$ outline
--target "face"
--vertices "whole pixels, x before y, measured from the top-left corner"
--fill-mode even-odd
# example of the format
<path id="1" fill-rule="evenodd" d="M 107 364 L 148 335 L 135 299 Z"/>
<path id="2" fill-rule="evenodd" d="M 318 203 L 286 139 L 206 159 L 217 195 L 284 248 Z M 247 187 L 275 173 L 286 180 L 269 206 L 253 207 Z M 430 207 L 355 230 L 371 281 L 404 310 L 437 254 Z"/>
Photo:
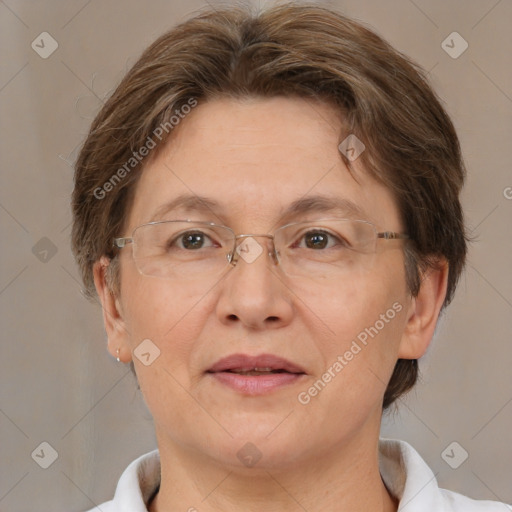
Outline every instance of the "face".
<path id="1" fill-rule="evenodd" d="M 154 419 L 160 447 L 167 446 L 208 457 L 220 463 L 241 467 L 243 455 L 261 454 L 260 467 L 283 467 L 318 457 L 378 435 L 383 395 L 397 358 L 406 350 L 406 330 L 413 301 L 406 288 L 401 241 L 378 241 L 376 254 L 360 261 L 361 266 L 334 277 L 292 278 L 264 251 L 251 263 L 240 257 L 236 266 L 227 266 L 223 273 L 203 279 L 172 279 L 141 275 L 135 265 L 130 244 L 120 252 L 121 290 L 116 303 L 118 315 L 109 335 L 112 353 L 120 346 L 124 362 L 133 357 L 140 386 Z M 219 99 L 197 106 L 182 122 L 165 149 L 144 168 L 123 235 L 128 237 L 136 227 L 153 220 L 192 219 L 230 226 L 237 234 L 272 233 L 280 226 L 290 222 L 338 217 L 360 218 L 374 223 L 379 231 L 403 231 L 392 193 L 365 173 L 356 160 L 352 174 L 344 164 L 338 149 L 343 131 L 340 120 L 328 105 L 299 99 L 275 98 L 242 100 Z M 269 355 L 257 363 L 259 367 L 290 364 L 287 373 L 244 376 L 227 371 L 211 371 L 220 360 L 233 355 L 250 357 Z M 284 215 L 291 202 L 317 195 L 353 205 L 336 211 L 310 210 Z M 169 211 L 164 206 L 182 195 L 207 198 L 218 205 L 203 209 L 182 207 Z M 151 340 L 149 352 L 161 353 L 149 366 L 133 355 L 143 340 Z M 267 238 L 253 238 L 264 248 L 271 242 Z M 231 359 L 227 364 L 244 366 L 243 360 Z"/>

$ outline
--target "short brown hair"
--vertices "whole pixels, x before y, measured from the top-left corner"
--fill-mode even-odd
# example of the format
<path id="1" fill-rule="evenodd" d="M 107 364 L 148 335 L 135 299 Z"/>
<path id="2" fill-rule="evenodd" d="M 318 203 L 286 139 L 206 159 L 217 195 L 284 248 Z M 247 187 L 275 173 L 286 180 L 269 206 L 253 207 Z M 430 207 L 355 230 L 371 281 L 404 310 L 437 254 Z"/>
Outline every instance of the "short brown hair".
<path id="1" fill-rule="evenodd" d="M 367 147 L 360 157 L 369 174 L 387 186 L 394 196 L 405 228 L 411 238 L 404 246 L 407 284 L 413 297 L 419 292 L 422 273 L 443 257 L 449 264 L 448 287 L 444 307 L 450 302 L 465 261 L 467 246 L 459 195 L 465 174 L 459 143 L 453 125 L 422 70 L 372 31 L 350 19 L 318 5 L 288 3 L 257 13 L 239 7 L 203 12 L 160 37 L 143 54 L 122 81 L 96 117 L 77 159 L 72 203 L 74 219 L 72 237 L 73 250 L 81 271 L 87 295 L 94 296 L 93 265 L 103 254 L 116 260 L 112 247 L 112 237 L 120 236 L 144 162 L 134 161 L 129 169 L 125 164 L 151 139 L 156 145 L 153 155 L 172 134 L 171 128 L 156 141 L 154 135 L 160 125 L 170 126 L 173 116 L 193 100 L 199 102 L 222 96 L 235 97 L 289 95 L 329 102 L 342 116 L 346 133 L 355 134 Z M 384 397 L 384 409 L 415 384 L 418 374 L 417 360 L 398 360 Z M 349 168 L 351 163 L 340 153 Z"/>

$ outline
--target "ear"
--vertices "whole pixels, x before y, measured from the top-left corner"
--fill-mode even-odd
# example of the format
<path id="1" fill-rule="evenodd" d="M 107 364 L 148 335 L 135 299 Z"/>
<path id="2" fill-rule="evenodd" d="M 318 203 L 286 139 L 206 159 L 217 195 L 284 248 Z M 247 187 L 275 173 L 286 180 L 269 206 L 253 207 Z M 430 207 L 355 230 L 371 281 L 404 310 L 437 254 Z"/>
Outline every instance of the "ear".
<path id="1" fill-rule="evenodd" d="M 103 256 L 93 265 L 93 273 L 95 286 L 103 309 L 103 318 L 108 340 L 108 349 L 111 355 L 126 363 L 131 361 L 131 352 L 128 333 L 121 305 L 119 299 L 109 285 L 106 278 L 106 274 L 110 261 L 107 257 Z"/>
<path id="2" fill-rule="evenodd" d="M 399 359 L 418 359 L 424 355 L 433 337 L 438 318 L 446 295 L 448 275 L 449 270 L 447 260 L 441 259 L 434 268 L 427 269 L 423 275 L 418 295 L 412 298 L 409 309 L 407 313 L 407 321 L 403 335 L 400 344 L 398 355 Z"/>

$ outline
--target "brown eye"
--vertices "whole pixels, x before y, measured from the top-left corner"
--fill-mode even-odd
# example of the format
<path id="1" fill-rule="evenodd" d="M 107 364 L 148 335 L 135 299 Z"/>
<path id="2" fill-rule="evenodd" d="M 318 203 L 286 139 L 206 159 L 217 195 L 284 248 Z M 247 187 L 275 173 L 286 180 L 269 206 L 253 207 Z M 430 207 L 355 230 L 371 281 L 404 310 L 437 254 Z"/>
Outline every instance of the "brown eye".
<path id="1" fill-rule="evenodd" d="M 183 247 L 187 249 L 198 249 L 202 248 L 205 242 L 206 236 L 202 233 L 188 233 L 180 237 Z"/>
<path id="2" fill-rule="evenodd" d="M 305 233 L 301 238 L 298 244 L 299 248 L 305 248 L 315 250 L 330 249 L 336 246 L 340 248 L 348 247 L 347 242 L 339 237 L 333 234 L 323 230 L 312 230 Z"/>
<path id="3" fill-rule="evenodd" d="M 174 248 L 187 250 L 188 251 L 193 251 L 213 246 L 212 240 L 208 235 L 201 231 L 186 231 L 170 239 L 167 244 L 167 248 L 170 249 Z"/>
<path id="4" fill-rule="evenodd" d="M 306 247 L 312 249 L 324 249 L 328 244 L 328 234 L 321 232 L 313 232 L 305 234 L 305 239 Z"/>

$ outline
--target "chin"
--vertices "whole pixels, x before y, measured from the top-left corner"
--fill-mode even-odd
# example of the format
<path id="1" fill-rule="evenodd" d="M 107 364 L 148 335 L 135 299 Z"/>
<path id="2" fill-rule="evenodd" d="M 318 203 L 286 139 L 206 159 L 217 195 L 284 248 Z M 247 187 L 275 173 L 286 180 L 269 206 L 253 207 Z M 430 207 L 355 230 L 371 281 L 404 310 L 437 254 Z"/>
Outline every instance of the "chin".
<path id="1" fill-rule="evenodd" d="M 261 426 L 252 424 L 253 429 L 248 426 L 240 431 L 232 432 L 233 438 L 226 436 L 207 447 L 210 454 L 219 464 L 238 470 L 246 468 L 254 473 L 257 470 L 271 470 L 292 468 L 300 457 L 307 451 L 312 450 L 313 447 L 308 446 L 307 439 L 297 437 L 288 429 L 283 429 L 278 435 L 277 430 L 268 436 L 276 424 L 271 428 L 267 425 Z M 212 448 L 216 449 L 213 453 Z"/>

